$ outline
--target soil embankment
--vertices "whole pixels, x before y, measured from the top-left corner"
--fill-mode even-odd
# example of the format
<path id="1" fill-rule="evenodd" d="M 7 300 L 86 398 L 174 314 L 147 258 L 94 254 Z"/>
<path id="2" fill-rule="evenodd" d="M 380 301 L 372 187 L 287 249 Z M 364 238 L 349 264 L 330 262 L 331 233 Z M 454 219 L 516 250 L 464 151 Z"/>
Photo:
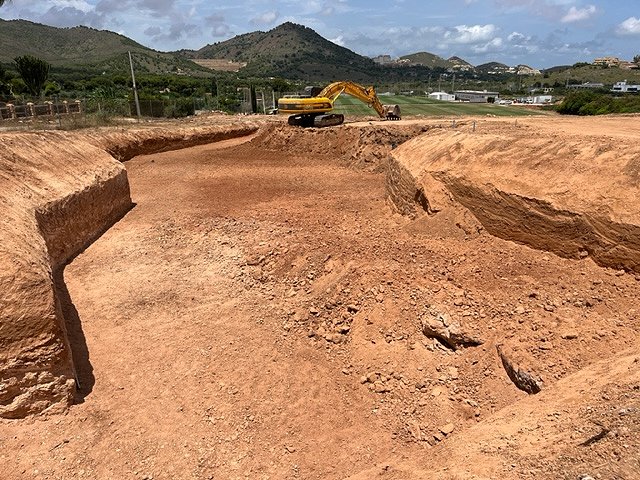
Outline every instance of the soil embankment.
<path id="1" fill-rule="evenodd" d="M 617 124 L 596 134 L 590 129 L 539 129 L 532 125 L 501 122 L 486 124 L 474 131 L 469 124 L 455 132 L 437 130 L 408 142 L 394 152 L 388 184 L 389 195 L 399 211 L 413 216 L 418 208 L 436 216 L 450 207 L 452 200 L 468 209 L 492 235 L 575 259 L 589 257 L 602 266 L 640 271 L 640 218 L 638 204 L 640 196 L 638 160 L 640 149 L 631 131 L 627 136 L 620 135 L 619 129 L 624 126 L 625 118 L 620 118 Z M 582 122 L 589 126 L 584 120 L 576 120 L 576 127 Z"/>
<path id="2" fill-rule="evenodd" d="M 49 132 L 37 133 L 7 133 L 0 135 L 0 203 L 2 207 L 3 227 L 0 233 L 0 310 L 2 317 L 0 328 L 0 416 L 10 418 L 22 417 L 29 414 L 63 409 L 72 401 L 77 379 L 66 331 L 74 326 L 65 323 L 60 299 L 53 279 L 64 265 L 125 214 L 132 206 L 125 167 L 108 153 L 123 161 L 134 155 L 217 141 L 250 134 L 258 130 L 255 124 L 245 123 L 235 126 L 136 129 L 78 134 Z"/>

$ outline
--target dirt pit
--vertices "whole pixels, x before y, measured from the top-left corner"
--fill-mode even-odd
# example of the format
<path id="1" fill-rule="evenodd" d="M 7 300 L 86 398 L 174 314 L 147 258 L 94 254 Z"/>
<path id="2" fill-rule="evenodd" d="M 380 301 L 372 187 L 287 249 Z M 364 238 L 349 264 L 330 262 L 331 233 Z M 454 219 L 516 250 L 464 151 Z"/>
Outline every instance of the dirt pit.
<path id="1" fill-rule="evenodd" d="M 426 130 L 411 124 L 390 135 L 381 128 L 348 127 L 300 134 L 275 126 L 253 137 L 136 158 L 126 163 L 135 208 L 64 269 L 65 307 L 81 387 L 76 403 L 66 415 L 0 423 L 0 463 L 3 478 L 192 479 L 485 478 L 639 478 L 640 392 L 633 386 L 610 383 L 606 375 L 597 376 L 597 395 L 578 415 L 558 404 L 531 425 L 523 420 L 531 414 L 530 396 L 512 384 L 495 347 L 506 347 L 551 397 L 592 395 L 562 382 L 588 366 L 638 344 L 637 300 L 640 284 L 633 275 L 599 267 L 589 260 L 570 260 L 490 236 L 484 232 L 431 221 L 426 214 L 413 220 L 395 213 L 386 198 L 384 172 L 388 152 L 403 141 Z M 468 463 L 447 464 L 448 452 L 473 444 L 478 427 L 495 421 L 508 409 L 511 436 L 480 447 L 487 459 Z M 435 319 L 458 323 L 478 344 L 459 348 L 425 334 L 424 324 Z M 552 448 L 548 426 L 570 435 Z"/>

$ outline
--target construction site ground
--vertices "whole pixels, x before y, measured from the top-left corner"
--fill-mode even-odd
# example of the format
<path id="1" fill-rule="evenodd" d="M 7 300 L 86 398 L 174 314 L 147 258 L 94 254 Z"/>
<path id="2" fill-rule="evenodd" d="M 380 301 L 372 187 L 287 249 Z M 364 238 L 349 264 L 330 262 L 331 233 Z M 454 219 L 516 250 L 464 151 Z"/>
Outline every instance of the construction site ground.
<path id="1" fill-rule="evenodd" d="M 339 144 L 297 149 L 295 136 L 285 132 L 288 142 L 276 145 L 271 138 L 289 127 L 279 125 L 249 137 L 135 158 L 126 163 L 134 208 L 66 267 L 60 279 L 80 385 L 76 404 L 65 414 L 0 422 L 0 479 L 22 479 L 450 479 L 640 479 L 640 356 L 638 349 L 640 275 L 597 265 L 589 259 L 569 259 L 445 222 L 434 222 L 425 214 L 412 219 L 396 212 L 386 198 L 384 164 L 354 165 L 333 155 Z M 475 324 L 483 344 L 455 350 L 423 333 L 421 319 L 435 304 Z M 508 340 L 527 351 L 545 385 L 541 393 L 532 396 L 516 388 L 505 372 L 495 347 Z M 597 129 L 547 117 L 516 120 L 548 132 Z"/>

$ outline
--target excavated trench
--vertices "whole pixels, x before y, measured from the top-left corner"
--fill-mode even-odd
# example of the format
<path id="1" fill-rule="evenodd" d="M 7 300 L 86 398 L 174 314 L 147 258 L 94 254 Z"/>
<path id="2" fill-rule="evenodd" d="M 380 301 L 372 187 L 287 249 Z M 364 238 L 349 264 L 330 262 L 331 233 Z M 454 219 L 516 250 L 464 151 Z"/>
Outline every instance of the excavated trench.
<path id="1" fill-rule="evenodd" d="M 9 155 L 0 154 L 0 206 L 8 212 L 11 227 L 0 234 L 0 273 L 2 325 L 0 347 L 0 417 L 11 418 L 64 411 L 74 400 L 80 404 L 58 421 L 16 426 L 5 447 L 16 454 L 17 472 L 36 466 L 29 458 L 40 458 L 51 474 L 68 477 L 79 462 L 94 477 L 145 475 L 178 479 L 188 471 L 196 478 L 232 478 L 240 472 L 282 478 L 290 474 L 307 478 L 370 478 L 381 473 L 371 466 L 390 458 L 423 458 L 424 448 L 433 448 L 434 459 L 427 471 L 402 478 L 449 478 L 448 452 L 480 436 L 480 463 L 453 466 L 494 479 L 516 453 L 492 438 L 496 418 L 504 423 L 500 435 L 522 430 L 512 423 L 522 417 L 521 403 L 535 431 L 580 391 L 590 406 L 602 396 L 603 375 L 580 376 L 584 367 L 604 357 L 616 366 L 616 350 L 633 346 L 638 332 L 635 277 L 600 266 L 638 270 L 638 221 L 624 207 L 636 197 L 635 169 L 610 162 L 619 155 L 603 148 L 594 156 L 589 139 L 557 138 L 555 149 L 545 139 L 524 139 L 500 125 L 474 131 L 463 121 L 454 129 L 438 121 L 349 123 L 337 128 L 304 130 L 270 123 L 47 136 L 0 137 Z M 606 169 L 627 173 L 612 182 L 626 189 L 606 188 Z M 194 145 L 202 146 L 185 152 L 134 157 Z M 562 428 L 562 432 L 588 432 L 586 425 Z M 450 458 L 462 458 L 474 448 L 466 445 Z M 624 141 L 609 149 L 636 150 Z M 438 465 L 446 465 L 440 477 L 430 475 Z M 75 257 L 105 232 L 85 255 Z M 208 144 L 236 138 L 220 148 Z M 34 147 L 39 155 L 16 155 Z M 555 443 L 574 445 L 574 437 Z"/>
<path id="2" fill-rule="evenodd" d="M 284 150 L 311 157 L 331 157 L 346 167 L 385 174 L 388 199 L 398 212 L 416 218 L 421 211 L 430 217 L 441 217 L 468 235 L 485 230 L 493 235 L 566 257 L 577 259 L 591 258 L 600 265 L 637 271 L 640 267 L 640 227 L 635 223 L 614 221 L 603 206 L 584 203 L 575 209 L 570 197 L 566 205 L 540 191 L 539 199 L 521 179 L 517 168 L 500 178 L 503 187 L 494 183 L 495 177 L 478 177 L 477 169 L 491 169 L 491 161 L 482 165 L 482 160 L 497 155 L 492 149 L 493 138 L 478 147 L 475 137 L 466 144 L 461 132 L 435 124 L 420 123 L 405 125 L 377 123 L 365 125 L 346 125 L 340 128 L 304 130 L 273 125 L 264 126 L 253 142 L 266 150 Z M 72 310 L 69 300 L 61 301 L 59 297 L 66 297 L 60 273 L 66 263 L 126 213 L 131 204 L 126 173 L 123 169 L 116 169 L 98 181 L 70 183 L 71 192 L 36 205 L 35 215 L 39 235 L 43 236 L 49 261 L 49 277 L 58 279 L 50 316 L 60 317 L 62 303 Z M 49 409 L 56 403 L 69 403 L 73 369 L 59 367 L 65 363 L 63 350 L 69 350 L 65 324 L 58 319 L 49 340 L 29 346 L 24 353 L 14 353 L 16 358 L 24 357 L 35 366 L 20 370 L 5 368 L 2 379 L 8 387 L 0 394 L 4 416 L 13 417 Z M 257 125 L 247 124 L 236 127 L 183 133 L 153 131 L 104 134 L 89 136 L 119 160 L 126 160 L 136 155 L 163 151 L 253 134 L 257 131 Z M 38 387 L 37 376 L 49 370 L 55 371 L 55 395 L 48 401 L 27 392 Z M 42 335 L 42 331 L 30 331 L 26 327 L 14 341 L 19 343 Z M 33 352 L 43 347 L 43 357 L 50 359 L 39 363 Z M 56 182 L 55 174 L 40 183 Z M 35 377 L 23 380 L 28 372 L 34 372 Z M 50 340 L 58 345 L 51 354 Z M 19 281 L 10 287 L 20 291 Z M 474 158 L 474 147 L 481 154 Z M 529 160 L 518 159 L 519 166 Z M 481 160 L 481 166 L 469 159 Z M 51 382 L 51 377 L 43 374 L 46 381 Z"/>
<path id="3" fill-rule="evenodd" d="M 466 151 L 459 137 L 461 132 L 445 128 L 438 124 L 391 125 L 380 123 L 365 125 L 350 125 L 329 129 L 296 129 L 273 124 L 264 126 L 253 142 L 258 148 L 319 157 L 330 156 L 346 167 L 385 174 L 387 194 L 391 204 L 401 213 L 416 218 L 420 211 L 431 217 L 439 217 L 468 234 L 485 230 L 493 235 L 569 258 L 582 259 L 589 257 L 602 266 L 635 270 L 640 269 L 640 228 L 637 224 L 616 222 L 609 216 L 585 203 L 582 210 L 556 204 L 542 192 L 538 198 L 514 180 L 510 191 L 503 187 L 510 186 L 508 169 L 501 188 L 495 185 L 497 176 L 490 175 L 491 182 L 477 181 L 477 163 L 483 164 L 483 157 L 492 158 L 501 153 L 485 145 L 480 148 L 473 145 Z M 98 181 L 83 185 L 80 190 L 38 207 L 35 212 L 39 233 L 44 239 L 54 276 L 74 256 L 114 223 L 130 208 L 129 189 L 125 170 L 118 170 Z M 233 128 L 173 133 L 153 131 L 107 134 L 97 140 L 121 162 L 137 155 L 164 151 L 254 134 L 258 126 L 249 124 Z M 14 388 L 3 396 L 5 406 L 21 391 Z M 474 147 L 480 151 L 471 165 L 468 158 Z M 7 407 L 7 415 L 15 415 L 18 410 Z M 517 161 L 521 165 L 528 161 L 521 158 Z"/>

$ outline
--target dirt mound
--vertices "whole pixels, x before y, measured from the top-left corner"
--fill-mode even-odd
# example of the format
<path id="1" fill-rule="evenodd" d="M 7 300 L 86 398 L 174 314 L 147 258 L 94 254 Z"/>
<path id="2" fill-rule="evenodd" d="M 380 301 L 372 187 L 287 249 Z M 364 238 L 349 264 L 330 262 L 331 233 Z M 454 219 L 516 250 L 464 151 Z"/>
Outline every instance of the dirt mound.
<path id="1" fill-rule="evenodd" d="M 459 204 L 469 210 L 491 234 L 570 258 L 579 259 L 589 257 L 602 266 L 640 271 L 640 208 L 635 208 L 639 197 L 637 159 L 640 155 L 640 148 L 634 138 L 612 138 L 557 130 L 553 132 L 537 130 L 531 125 L 485 124 L 473 133 L 468 126 L 454 134 L 439 129 L 408 142 L 395 151 L 388 189 L 390 197 L 400 211 L 414 215 L 418 206 L 430 212 L 432 202 L 442 197 L 442 190 Z"/>
<path id="2" fill-rule="evenodd" d="M 75 374 L 66 336 L 66 327 L 52 280 L 55 271 L 125 213 L 130 207 L 129 189 L 125 169 L 106 153 L 85 140 L 70 135 L 50 133 L 46 134 L 5 134 L 0 136 L 2 147 L 0 158 L 3 173 L 0 177 L 0 202 L 6 223 L 0 234 L 0 282 L 3 292 L 0 302 L 2 321 L 0 340 L 0 416 L 14 418 L 33 413 L 66 407 L 73 398 Z"/>
<path id="3" fill-rule="evenodd" d="M 374 172 L 382 172 L 386 171 L 391 150 L 431 128 L 426 123 L 419 124 L 399 125 L 376 121 L 364 125 L 360 124 L 354 125 L 346 124 L 338 128 L 302 128 L 273 124 L 264 129 L 254 142 L 264 148 L 271 151 L 278 151 L 291 155 L 305 154 L 312 158 L 324 158 L 329 157 L 346 166 Z"/>

